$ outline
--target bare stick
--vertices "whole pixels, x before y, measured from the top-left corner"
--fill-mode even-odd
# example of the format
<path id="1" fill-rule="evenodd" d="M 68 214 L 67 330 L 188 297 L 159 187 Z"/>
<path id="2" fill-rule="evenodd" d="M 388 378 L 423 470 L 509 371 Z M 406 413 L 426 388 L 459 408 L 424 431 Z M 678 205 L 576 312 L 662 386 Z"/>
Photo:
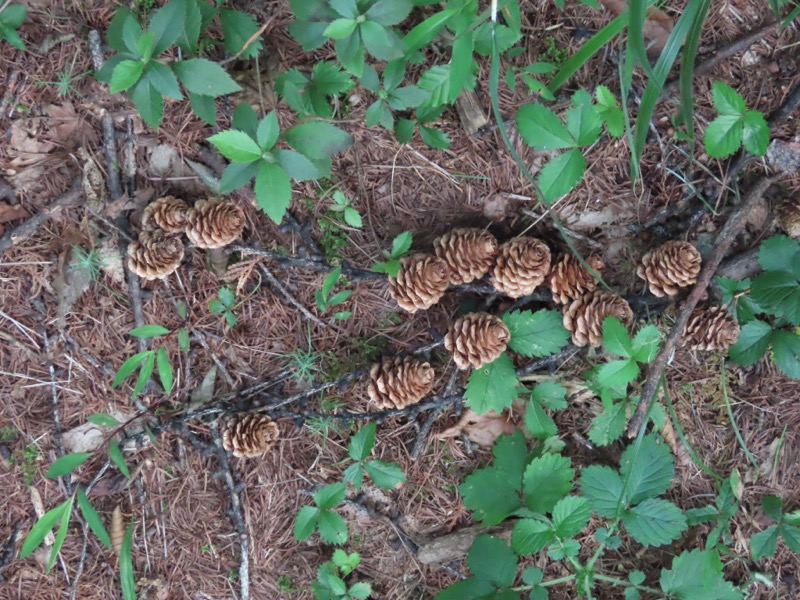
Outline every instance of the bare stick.
<path id="1" fill-rule="evenodd" d="M 648 371 L 648 375 L 641 392 L 640 401 L 627 429 L 627 435 L 632 438 L 636 436 L 646 417 L 664 371 L 680 342 L 686 325 L 692 312 L 705 293 L 708 286 L 718 267 L 747 221 L 747 216 L 776 178 L 763 178 L 750 190 L 741 206 L 730 216 L 717 238 L 716 244 L 705 263 L 694 288 L 688 297 L 676 320 L 662 349 L 651 364 Z"/>
<path id="2" fill-rule="evenodd" d="M 108 188 L 110 197 L 112 201 L 122 197 L 123 193 L 120 176 L 118 159 L 116 150 L 115 131 L 113 121 L 111 115 L 106 111 L 102 111 L 103 140 L 103 150 L 107 165 Z"/>
<path id="3" fill-rule="evenodd" d="M 260 264 L 259 267 L 261 271 L 272 286 L 275 289 L 283 295 L 289 303 L 296 307 L 305 317 L 324 328 L 330 327 L 324 322 L 312 313 L 301 303 L 294 296 L 275 276 L 264 264 Z"/>
<path id="4" fill-rule="evenodd" d="M 417 460 L 427 448 L 429 435 L 434 423 L 438 418 L 444 407 L 439 407 L 434 410 L 420 427 L 415 441 L 409 456 L 414 460 Z M 451 376 L 445 389 L 444 396 L 449 396 L 453 394 L 458 378 L 459 372 L 457 369 L 453 369 Z"/>
<path id="5" fill-rule="evenodd" d="M 82 192 L 80 185 L 80 181 L 76 180 L 68 191 L 46 207 L 40 212 L 18 226 L 8 230 L 0 239 L 0 257 L 10 248 L 33 235 L 37 230 L 45 221 L 54 216 L 62 209 L 75 203 L 81 198 Z"/>
<path id="6" fill-rule="evenodd" d="M 246 41 L 240 50 L 232 56 L 226 59 L 218 64 L 224 65 L 229 63 L 239 58 L 244 51 L 248 49 L 248 48 L 258 37 L 262 35 L 271 22 L 267 21 L 253 34 Z"/>

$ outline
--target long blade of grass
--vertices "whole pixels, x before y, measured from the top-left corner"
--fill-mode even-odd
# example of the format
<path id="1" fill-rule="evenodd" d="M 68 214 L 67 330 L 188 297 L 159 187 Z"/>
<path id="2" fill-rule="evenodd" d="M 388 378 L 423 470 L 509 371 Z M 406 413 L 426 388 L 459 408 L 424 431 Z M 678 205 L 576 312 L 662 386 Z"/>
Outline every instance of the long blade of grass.
<path id="1" fill-rule="evenodd" d="M 754 455 L 750 450 L 747 445 L 736 422 L 734 414 L 733 414 L 727 389 L 727 384 L 724 360 L 722 361 L 721 382 L 721 389 L 726 408 L 727 413 L 733 429 L 736 438 L 739 444 L 742 448 L 749 461 L 755 468 L 757 474 L 760 470 L 758 463 Z"/>
<path id="2" fill-rule="evenodd" d="M 646 0 L 630 0 L 630 13 L 627 49 L 630 58 L 635 59 L 650 78 L 654 75 L 646 53 L 643 28 L 647 17 L 646 13 L 648 8 Z"/>
<path id="3" fill-rule="evenodd" d="M 695 142 L 694 133 L 694 124 L 693 117 L 694 103 L 693 86 L 694 64 L 706 16 L 711 5 L 711 0 L 703 0 L 699 15 L 692 23 L 687 36 L 682 55 L 680 68 L 679 81 L 681 100 L 680 112 L 683 125 L 690 141 L 690 151 L 693 155 Z"/>

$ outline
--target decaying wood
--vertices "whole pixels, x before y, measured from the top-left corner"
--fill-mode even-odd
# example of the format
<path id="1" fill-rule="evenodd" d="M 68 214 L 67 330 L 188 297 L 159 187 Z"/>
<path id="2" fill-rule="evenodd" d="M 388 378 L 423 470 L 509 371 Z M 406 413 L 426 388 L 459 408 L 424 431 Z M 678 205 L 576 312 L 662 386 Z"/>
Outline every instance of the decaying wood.
<path id="1" fill-rule="evenodd" d="M 489 534 L 509 541 L 514 522 L 507 521 L 495 527 L 487 528 L 477 525 L 464 528 L 434 539 L 419 546 L 417 557 L 420 563 L 429 564 L 437 563 L 446 564 L 454 560 L 460 559 L 467 555 L 474 541 L 480 535 Z"/>
<path id="2" fill-rule="evenodd" d="M 475 93 L 468 91 L 462 91 L 457 98 L 455 105 L 457 111 L 463 128 L 468 135 L 473 135 L 489 123 L 489 119 L 486 112 L 480 104 Z"/>

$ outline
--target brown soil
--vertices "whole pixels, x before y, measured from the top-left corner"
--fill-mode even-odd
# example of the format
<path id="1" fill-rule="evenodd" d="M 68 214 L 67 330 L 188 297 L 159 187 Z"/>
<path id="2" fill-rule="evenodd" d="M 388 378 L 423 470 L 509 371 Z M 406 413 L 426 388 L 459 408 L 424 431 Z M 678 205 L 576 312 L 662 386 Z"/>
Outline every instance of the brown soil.
<path id="1" fill-rule="evenodd" d="M 13 559 L 0 569 L 0 599 L 119 598 L 116 558 L 74 521 L 56 566 L 46 575 L 42 556 L 17 559 L 24 536 L 36 520 L 29 487 L 37 489 L 48 509 L 67 497 L 63 482 L 43 477 L 56 455 L 54 409 L 64 432 L 81 425 L 95 412 L 135 413 L 128 387 L 110 388 L 116 369 L 138 349 L 128 332 L 135 325 L 127 287 L 112 268 L 105 271 L 66 309 L 71 247 L 117 246 L 113 211 L 100 221 L 80 201 L 41 225 L 34 235 L 5 252 L 0 263 L 0 491 L 0 544 L 17 534 Z M 152 148 L 166 143 L 186 158 L 202 161 L 201 145 L 211 130 L 191 115 L 187 103 L 169 103 L 158 133 L 143 125 L 125 94 L 113 95 L 89 75 L 73 82 L 77 92 L 61 98 L 52 84 L 66 68 L 80 75 L 91 68 L 86 31 L 104 30 L 114 11 L 111 1 L 31 2 L 22 34 L 30 49 L 23 53 L 0 41 L 0 78 L 10 99 L 0 117 L 0 188 L 29 215 L 38 214 L 95 163 L 105 175 L 100 114 L 108 110 L 121 133 L 132 124 L 136 168 L 134 205 L 173 191 L 195 200 L 203 194 L 196 180 L 154 176 L 149 169 Z M 173 334 L 165 342 L 176 369 L 174 405 L 183 404 L 215 362 L 225 366 L 215 388 L 218 396 L 288 372 L 279 391 L 289 394 L 305 389 L 289 354 L 311 347 L 318 356 L 316 381 L 366 365 L 383 351 L 398 352 L 430 342 L 432 332 L 443 333 L 464 299 L 448 294 L 443 302 L 412 317 L 399 314 L 381 281 L 360 282 L 346 307 L 354 317 L 331 325 L 308 320 L 253 270 L 243 272 L 235 328 L 207 308 L 222 283 L 196 248 L 174 276 L 142 287 L 144 321 L 195 332 L 190 352 L 182 353 Z M 363 126 L 369 93 L 356 88 L 359 99 L 339 124 L 356 138 L 354 146 L 334 161 L 333 182 L 364 216 L 364 230 L 346 229 L 341 253 L 355 265 L 369 268 L 400 231 L 413 230 L 418 249 L 457 224 L 488 224 L 501 239 L 530 227 L 550 242 L 561 244 L 545 218 L 540 223 L 527 186 L 493 127 L 469 137 L 451 109 L 438 124 L 454 142 L 448 151 L 432 151 L 418 139 L 401 147 L 390 132 Z M 108 469 L 90 496 L 104 520 L 120 505 L 127 520 L 135 519 L 134 560 L 137 579 L 156 581 L 151 598 L 238 598 L 239 542 L 229 515 L 230 497 L 215 458 L 202 455 L 180 435 L 168 431 L 153 444 L 126 452 L 131 480 Z M 681 350 L 667 369 L 672 399 L 688 441 L 707 465 L 724 476 L 737 467 L 746 481 L 743 508 L 733 521 L 732 550 L 748 557 L 747 540 L 768 523 L 757 502 L 766 492 L 781 495 L 788 510 L 800 507 L 800 384 L 781 375 L 767 361 L 745 371 Z M 372 582 L 377 599 L 431 598 L 468 569 L 460 562 L 442 566 L 420 565 L 407 542 L 444 534 L 472 523 L 456 489 L 465 475 L 491 457 L 458 438 L 431 442 L 418 460 L 410 459 L 418 424 L 394 418 L 380 424 L 375 456 L 401 463 L 409 482 L 386 494 L 368 487 L 364 507 L 344 509 L 351 535 L 345 549 L 363 556 L 356 578 Z M 556 209 L 584 249 L 604 252 L 610 282 L 624 292 L 642 292 L 632 265 L 658 240 L 659 232 L 629 233 L 643 220 L 699 190 L 715 191 L 714 178 L 736 188 L 726 177 L 727 164 L 698 153 L 698 163 L 688 164 L 670 132 L 675 102 L 661 102 L 642 162 L 643 179 L 632 189 L 626 141 L 602 141 L 590 150 L 588 176 Z M 292 536 L 292 520 L 314 486 L 340 480 L 348 430 L 324 436 L 284 418 L 280 443 L 262 460 L 234 460 L 250 544 L 252 598 L 311 598 L 310 583 L 333 549 L 316 538 L 300 544 Z M 796 25 L 769 35 L 695 80 L 696 121 L 701 127 L 714 117 L 709 90 L 713 81 L 725 80 L 745 96 L 749 107 L 773 115 L 799 80 Z M 545 53 L 549 42 L 572 51 L 612 17 L 570 1 L 562 12 L 550 1 L 523 2 L 527 50 L 513 61 L 524 66 Z M 282 2 L 239 2 L 267 27 L 267 53 L 280 70 L 334 56 L 330 47 L 305 56 L 287 33 L 288 7 Z M 768 13 L 767 5 L 740 0 L 712 6 L 700 59 L 758 25 Z M 726 557 L 726 574 L 741 583 L 756 571 L 770 575 L 781 598 L 799 594 L 800 558 L 781 545 L 776 556 L 760 563 Z M 643 569 L 652 582 L 681 550 L 702 545 L 703 527 L 695 538 L 687 536 L 668 547 L 644 552 L 634 543 L 607 554 L 601 567 L 612 573 L 620 566 Z M 617 460 L 621 447 L 598 449 L 583 444 L 592 414 L 582 403 L 559 414 L 559 430 L 576 465 Z M 244 243 L 296 253 L 307 245 L 297 228 L 276 227 L 241 194 L 249 218 Z M 312 183 L 296 186 L 292 213 L 318 243 L 327 243 L 320 227 L 330 202 L 327 190 Z M 713 481 L 692 463 L 680 465 L 670 496 L 684 508 L 705 505 L 713 491 Z M 569 87 L 617 86 L 617 45 L 586 63 Z M 278 273 L 298 302 L 317 314 L 314 294 L 324 276 L 294 269 Z M 724 213 L 718 218 L 705 217 L 690 239 L 707 248 L 736 193 L 709 198 Z M 530 99 L 522 85 L 501 94 L 501 109 L 508 116 Z M 735 437 L 720 387 L 725 376 L 733 415 L 760 474 Z M 794 176 L 771 191 L 770 203 L 799 193 L 800 177 Z M 770 232 L 767 215 L 736 248 L 750 248 Z M 366 406 L 364 385 L 342 393 L 342 402 L 357 411 Z M 774 138 L 790 140 L 797 132 L 797 111 L 772 131 Z M 488 114 L 488 63 L 482 61 L 476 95 Z M 560 374 L 580 373 L 588 364 L 578 356 L 557 367 Z M 519 150 L 534 172 L 546 157 L 520 146 Z M 222 128 L 239 98 L 218 103 Z M 82 482 L 90 481 L 100 463 L 94 461 L 76 472 Z M 445 413 L 434 426 L 434 434 L 454 424 L 457 414 Z M 451 366 L 440 368 L 435 392 L 444 390 Z M 556 588 L 550 598 L 573 598 L 573 590 Z M 188 305 L 187 322 L 178 318 L 176 300 Z M 292 112 L 279 104 L 281 123 L 291 123 Z M 752 598 L 775 597 L 759 584 Z M 432 356 L 437 367 L 450 360 L 443 351 Z M 192 427 L 203 440 L 211 437 L 203 424 Z M 658 321 L 665 332 L 672 322 L 669 312 Z M 1 226 L 8 229 L 22 222 L 24 213 Z M 744 175 L 745 182 L 763 168 L 757 164 Z M 57 41 L 51 50 L 40 49 L 46 38 Z M 557 98 L 562 109 L 568 101 L 567 90 Z M 617 598 L 616 591 L 605 589 L 601 598 Z M 547 576 L 563 576 L 551 563 Z"/>

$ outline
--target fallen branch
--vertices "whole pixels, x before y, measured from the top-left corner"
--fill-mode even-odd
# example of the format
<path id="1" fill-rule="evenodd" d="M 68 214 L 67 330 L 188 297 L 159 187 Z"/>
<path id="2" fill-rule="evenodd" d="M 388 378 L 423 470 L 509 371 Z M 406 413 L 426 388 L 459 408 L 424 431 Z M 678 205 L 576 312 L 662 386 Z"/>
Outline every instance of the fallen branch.
<path id="1" fill-rule="evenodd" d="M 294 296 L 275 276 L 264 264 L 260 264 L 259 268 L 274 289 L 284 296 L 287 301 L 298 309 L 306 318 L 320 326 L 324 329 L 330 326 L 324 322 L 311 312 L 298 300 Z"/>
<path id="2" fill-rule="evenodd" d="M 665 369 L 671 359 L 681 340 L 685 326 L 698 303 L 706 295 L 706 290 L 721 262 L 728 252 L 736 237 L 744 226 L 750 213 L 776 178 L 763 178 L 750 190 L 741 206 L 729 217 L 724 227 L 718 236 L 715 247 L 708 257 L 698 278 L 696 285 L 688 297 L 671 330 L 663 347 L 649 367 L 648 375 L 641 392 L 640 401 L 627 429 L 627 435 L 631 438 L 635 437 L 644 423 Z"/>

